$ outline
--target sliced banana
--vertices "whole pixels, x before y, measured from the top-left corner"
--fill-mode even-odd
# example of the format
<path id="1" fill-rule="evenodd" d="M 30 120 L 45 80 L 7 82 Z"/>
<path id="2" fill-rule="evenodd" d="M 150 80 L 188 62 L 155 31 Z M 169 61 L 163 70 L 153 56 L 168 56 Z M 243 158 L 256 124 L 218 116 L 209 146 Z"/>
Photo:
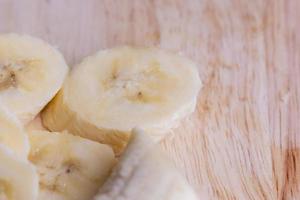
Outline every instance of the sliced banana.
<path id="1" fill-rule="evenodd" d="M 0 102 L 0 144 L 4 145 L 10 149 L 18 156 L 23 158 L 27 158 L 29 151 L 30 147 L 29 146 L 29 142 L 27 134 L 24 131 L 22 126 L 17 118 Z"/>
<path id="2" fill-rule="evenodd" d="M 94 198 L 94 200 L 196 200 L 197 198 L 194 192 L 183 177 L 178 172 L 175 168 L 162 154 L 159 147 L 151 141 L 150 137 L 138 130 L 135 130 L 134 134 L 132 134 L 131 139 L 125 151 L 121 157 L 119 162 L 114 169 L 110 177 L 100 189 L 99 193 Z"/>
<path id="3" fill-rule="evenodd" d="M 56 97 L 46 108 L 42 115 L 44 125 L 54 131 L 60 131 L 66 129 L 71 132 L 90 139 L 109 144 L 113 147 L 116 152 L 120 151 L 127 143 L 131 129 L 136 126 L 144 127 L 155 139 L 160 139 L 169 128 L 173 126 L 175 122 L 193 111 L 195 107 L 197 99 L 197 94 L 201 86 L 201 82 L 198 75 L 197 69 L 194 63 L 186 58 L 160 50 L 152 48 L 143 48 L 121 47 L 109 50 L 101 51 L 95 55 L 87 58 L 73 70 L 71 74 L 67 79 L 62 89 Z"/>
<path id="4" fill-rule="evenodd" d="M 31 145 L 31 150 L 29 158 L 32 163 L 37 167 L 40 179 L 40 187 L 39 200 L 57 200 L 61 199 L 66 200 L 87 200 L 92 198 L 96 194 L 98 189 L 102 184 L 109 174 L 111 169 L 115 163 L 114 155 L 112 149 L 108 146 L 85 139 L 66 133 L 52 133 L 45 131 L 31 131 L 29 134 Z"/>
<path id="5" fill-rule="evenodd" d="M 14 112 L 23 123 L 29 122 L 53 97 L 57 92 L 61 86 L 68 71 L 68 68 L 61 54 L 53 47 L 39 39 L 21 35 L 13 34 L 2 34 L 0 37 L 0 96 L 12 112 Z"/>
<path id="6" fill-rule="evenodd" d="M 16 157 L 14 153 L 8 148 L 0 143 L 0 200 L 36 200 L 38 193 L 38 177 L 35 169 L 33 165 L 26 160 Z"/>

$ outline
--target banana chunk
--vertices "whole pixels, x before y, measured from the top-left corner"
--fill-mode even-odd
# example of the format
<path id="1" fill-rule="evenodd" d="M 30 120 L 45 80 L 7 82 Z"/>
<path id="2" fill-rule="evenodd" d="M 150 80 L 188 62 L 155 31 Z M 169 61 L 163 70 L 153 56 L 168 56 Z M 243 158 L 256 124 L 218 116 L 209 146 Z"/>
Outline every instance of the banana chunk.
<path id="1" fill-rule="evenodd" d="M 99 193 L 94 198 L 94 200 L 162 200 L 196 200 L 197 198 L 194 192 L 183 177 L 167 159 L 162 154 L 159 147 L 151 141 L 151 138 L 139 130 L 135 130 L 127 147 L 121 157 L 120 160 L 114 169 L 110 177 L 100 189 Z"/>
<path id="2" fill-rule="evenodd" d="M 68 130 L 73 133 L 87 138 L 111 145 L 117 153 L 127 144 L 131 129 L 137 126 L 143 127 L 149 133 L 157 140 L 161 139 L 170 128 L 180 119 L 190 113 L 195 109 L 198 91 L 200 90 L 201 84 L 197 69 L 194 63 L 186 58 L 161 50 L 150 48 L 119 47 L 114 49 L 101 51 L 95 55 L 87 58 L 73 70 L 67 79 L 62 89 L 56 97 L 46 108 L 42 114 L 43 124 L 51 130 L 54 131 Z"/>
<path id="3" fill-rule="evenodd" d="M 2 34 L 0 37 L 0 96 L 11 111 L 14 112 L 23 123 L 27 123 L 35 117 L 41 110 L 55 95 L 61 86 L 68 71 L 68 68 L 63 57 L 57 50 L 41 40 L 33 37 L 14 34 Z"/>
<path id="4" fill-rule="evenodd" d="M 30 149 L 28 137 L 26 133 L 24 131 L 22 126 L 17 118 L 0 102 L 0 144 L 5 146 L 11 150 L 18 156 L 22 158 L 27 158 Z"/>
<path id="5" fill-rule="evenodd" d="M 115 163 L 114 155 L 112 150 L 109 146 L 101 144 L 66 133 L 52 133 L 45 131 L 31 131 L 29 134 L 31 145 L 31 149 L 29 159 L 37 168 L 40 179 L 40 190 L 38 200 L 78 200 L 91 199 L 97 192 L 97 191 L 104 181 L 109 175 L 111 169 Z"/>
<path id="6" fill-rule="evenodd" d="M 8 148 L 0 143 L 0 163 L 1 161 L 0 168 L 0 200 L 36 200 L 38 193 L 38 177 L 35 169 L 33 165 L 26 160 L 18 157 Z"/>

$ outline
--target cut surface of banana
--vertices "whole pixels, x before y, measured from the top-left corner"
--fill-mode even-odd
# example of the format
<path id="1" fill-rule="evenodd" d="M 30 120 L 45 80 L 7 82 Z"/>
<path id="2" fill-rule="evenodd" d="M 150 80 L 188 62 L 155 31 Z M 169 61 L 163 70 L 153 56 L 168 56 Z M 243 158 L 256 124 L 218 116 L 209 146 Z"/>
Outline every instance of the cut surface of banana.
<path id="1" fill-rule="evenodd" d="M 38 193 L 38 177 L 36 171 L 34 167 L 31 163 L 24 159 L 22 159 L 16 156 L 13 151 L 12 151 L 4 145 L 0 144 L 0 200 L 36 200 Z"/>
<path id="2" fill-rule="evenodd" d="M 0 34 L 0 96 L 11 111 L 14 112 L 23 123 L 29 122 L 53 97 L 57 92 L 61 86 L 68 71 L 68 68 L 62 55 L 53 47 L 39 39 L 24 35 L 10 34 Z"/>
<path id="3" fill-rule="evenodd" d="M 197 198 L 194 192 L 183 177 L 168 160 L 163 155 L 158 145 L 154 143 L 148 135 L 139 130 L 135 130 L 131 137 L 130 141 L 124 152 L 121 156 L 120 160 L 114 169 L 110 177 L 100 189 L 99 193 L 94 198 L 94 200 L 171 200 L 196 200 Z"/>
<path id="4" fill-rule="evenodd" d="M 105 143 L 109 144 L 117 151 L 125 146 L 128 140 L 131 129 L 137 126 L 142 127 L 156 139 L 161 139 L 168 129 L 173 126 L 175 122 L 193 111 L 195 107 L 197 99 L 197 94 L 201 87 L 201 83 L 195 63 L 184 57 L 161 50 L 153 48 L 118 47 L 113 49 L 101 51 L 95 55 L 84 59 L 82 63 L 75 67 L 66 81 L 62 89 L 56 97 L 46 108 L 42 114 L 43 124 L 51 130 L 56 131 L 60 131 L 66 129 L 75 134 Z"/>
<path id="5" fill-rule="evenodd" d="M 27 158 L 30 149 L 28 137 L 26 133 L 25 133 L 21 124 L 19 120 L 0 102 L 0 144 L 5 146 L 11 150 L 18 156 L 22 158 Z"/>
<path id="6" fill-rule="evenodd" d="M 45 131 L 30 131 L 29 136 L 31 145 L 31 149 L 29 159 L 36 167 L 40 178 L 40 190 L 38 200 L 80 200 L 91 199 L 97 192 L 97 191 L 104 181 L 109 175 L 111 169 L 115 163 L 114 155 L 112 150 L 109 146 L 98 143 L 66 133 L 52 133 Z"/>

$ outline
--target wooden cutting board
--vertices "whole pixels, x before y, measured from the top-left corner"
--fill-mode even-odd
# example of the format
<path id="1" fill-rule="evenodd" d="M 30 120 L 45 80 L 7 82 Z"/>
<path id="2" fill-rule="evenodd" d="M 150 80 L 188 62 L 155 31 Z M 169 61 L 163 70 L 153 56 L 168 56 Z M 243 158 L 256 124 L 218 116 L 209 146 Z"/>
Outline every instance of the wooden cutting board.
<path id="1" fill-rule="evenodd" d="M 179 51 L 197 62 L 204 87 L 200 95 L 196 112 L 187 119 L 162 142 L 162 146 L 186 176 L 202 199 L 276 200 L 300 199 L 300 36 L 300 1 L 296 0 L 143 0 L 31 0 L 24 1 L 9 0 L 0 0 L 0 32 L 18 32 L 38 36 L 57 46 L 64 54 L 68 63 L 72 66 L 84 57 L 93 53 L 100 49 L 121 45 L 156 46 L 173 51 Z"/>

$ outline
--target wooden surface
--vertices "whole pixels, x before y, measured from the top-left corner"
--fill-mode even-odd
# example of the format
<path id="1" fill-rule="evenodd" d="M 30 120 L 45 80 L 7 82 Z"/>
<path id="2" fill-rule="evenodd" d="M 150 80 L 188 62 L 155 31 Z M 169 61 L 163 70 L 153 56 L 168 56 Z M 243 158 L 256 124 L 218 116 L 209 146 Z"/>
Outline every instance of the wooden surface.
<path id="1" fill-rule="evenodd" d="M 199 63 L 199 73 L 204 83 L 204 87 L 199 97 L 199 103 L 196 112 L 163 141 L 162 145 L 179 167 L 183 169 L 189 181 L 203 199 L 275 200 L 300 199 L 300 37 L 300 0 L 143 0 L 29 0 L 25 1 L 9 0 L 0 0 L 0 32 L 15 32 L 31 34 L 42 38 L 57 46 L 63 53 L 71 66 L 86 56 L 100 49 L 126 44 L 154 46 L 181 52 Z"/>

